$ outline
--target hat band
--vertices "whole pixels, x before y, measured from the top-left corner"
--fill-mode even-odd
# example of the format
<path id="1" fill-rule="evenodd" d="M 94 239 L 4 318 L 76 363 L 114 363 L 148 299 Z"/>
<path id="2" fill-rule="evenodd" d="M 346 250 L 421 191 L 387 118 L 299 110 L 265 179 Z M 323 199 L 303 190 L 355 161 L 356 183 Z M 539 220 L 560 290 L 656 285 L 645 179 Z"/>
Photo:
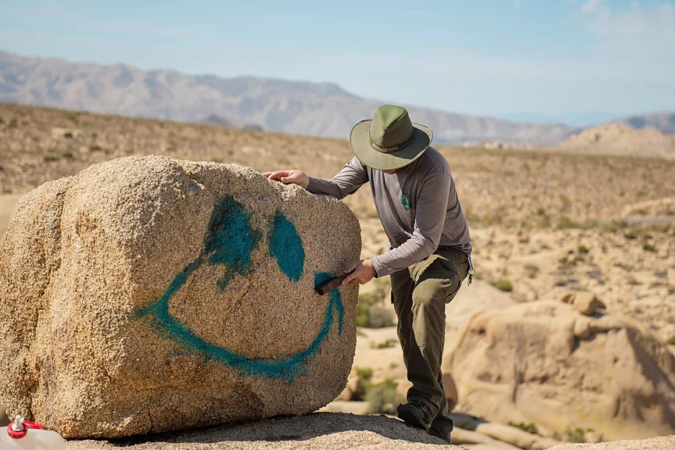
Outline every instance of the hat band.
<path id="1" fill-rule="evenodd" d="M 408 140 L 403 143 L 396 146 L 388 147 L 381 147 L 374 143 L 370 137 L 370 131 L 369 133 L 369 139 L 372 147 L 379 152 L 384 153 L 389 153 L 397 151 L 404 148 L 411 143 L 414 139 L 415 133 L 413 132 Z"/>

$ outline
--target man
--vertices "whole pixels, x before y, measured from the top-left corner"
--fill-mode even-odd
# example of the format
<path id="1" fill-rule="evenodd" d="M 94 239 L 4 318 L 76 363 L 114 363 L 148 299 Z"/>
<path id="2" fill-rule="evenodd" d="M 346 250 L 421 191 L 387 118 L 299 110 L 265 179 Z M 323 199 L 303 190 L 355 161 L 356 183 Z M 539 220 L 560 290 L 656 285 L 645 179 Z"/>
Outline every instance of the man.
<path id="1" fill-rule="evenodd" d="M 342 283 L 357 282 L 363 285 L 375 277 L 391 276 L 392 299 L 398 319 L 398 333 L 411 386 L 407 395 L 408 404 L 398 406 L 397 412 L 401 419 L 449 442 L 452 425 L 442 383 L 441 363 L 445 332 L 445 305 L 453 299 L 470 270 L 471 241 L 468 228 L 455 188 L 449 165 L 443 156 L 430 146 L 433 134 L 427 127 L 412 123 L 405 108 L 385 104 L 376 110 L 373 120 L 365 120 L 355 125 L 350 134 L 350 143 L 354 156 L 331 181 L 310 178 L 300 171 L 294 170 L 265 173 L 268 178 L 286 183 L 298 184 L 313 193 L 330 195 L 340 199 L 355 192 L 366 182 L 370 182 L 376 208 L 390 243 L 389 251 L 372 259 L 355 262 L 346 272 L 352 272 Z"/>

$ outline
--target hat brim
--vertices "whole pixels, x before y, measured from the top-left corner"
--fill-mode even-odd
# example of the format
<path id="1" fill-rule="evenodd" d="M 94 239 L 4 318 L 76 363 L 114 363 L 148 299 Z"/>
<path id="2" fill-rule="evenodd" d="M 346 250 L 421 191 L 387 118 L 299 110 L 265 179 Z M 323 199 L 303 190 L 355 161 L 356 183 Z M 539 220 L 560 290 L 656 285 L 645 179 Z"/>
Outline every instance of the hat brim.
<path id="1" fill-rule="evenodd" d="M 365 120 L 356 124 L 352 129 L 350 136 L 350 144 L 352 151 L 359 161 L 365 165 L 374 169 L 383 170 L 393 170 L 402 168 L 410 164 L 420 157 L 427 149 L 430 145 L 433 138 L 433 132 L 428 128 L 419 124 L 413 123 L 413 135 L 412 139 L 403 149 L 390 153 L 385 153 L 377 150 L 372 146 L 370 138 L 370 129 L 372 120 Z"/>

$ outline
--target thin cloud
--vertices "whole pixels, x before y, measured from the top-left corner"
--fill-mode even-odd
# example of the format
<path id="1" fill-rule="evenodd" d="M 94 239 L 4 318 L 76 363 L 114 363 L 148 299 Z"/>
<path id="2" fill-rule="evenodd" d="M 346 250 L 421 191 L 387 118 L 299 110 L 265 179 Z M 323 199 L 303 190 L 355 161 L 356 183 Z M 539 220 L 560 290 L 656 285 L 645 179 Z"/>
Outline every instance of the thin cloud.
<path id="1" fill-rule="evenodd" d="M 589 0 L 580 6 L 584 16 L 586 28 L 593 33 L 604 36 L 633 37 L 637 38 L 666 40 L 675 42 L 675 8 L 669 4 L 663 3 L 650 4 L 643 6 L 639 1 L 634 1 L 627 7 L 615 10 L 610 8 L 606 0 Z"/>

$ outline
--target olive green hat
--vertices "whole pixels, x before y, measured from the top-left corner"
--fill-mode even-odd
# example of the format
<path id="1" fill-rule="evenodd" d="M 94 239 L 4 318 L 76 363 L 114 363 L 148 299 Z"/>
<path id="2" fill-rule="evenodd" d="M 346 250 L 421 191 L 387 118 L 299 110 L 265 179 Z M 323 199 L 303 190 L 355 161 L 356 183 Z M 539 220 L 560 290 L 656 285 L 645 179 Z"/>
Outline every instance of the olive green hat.
<path id="1" fill-rule="evenodd" d="M 384 105 L 377 108 L 373 120 L 363 120 L 355 125 L 350 134 L 350 145 L 355 156 L 365 165 L 374 169 L 385 170 L 392 170 L 401 168 L 410 164 L 420 157 L 430 145 L 434 135 L 430 129 L 422 125 L 412 123 L 405 108 L 391 105 Z"/>

